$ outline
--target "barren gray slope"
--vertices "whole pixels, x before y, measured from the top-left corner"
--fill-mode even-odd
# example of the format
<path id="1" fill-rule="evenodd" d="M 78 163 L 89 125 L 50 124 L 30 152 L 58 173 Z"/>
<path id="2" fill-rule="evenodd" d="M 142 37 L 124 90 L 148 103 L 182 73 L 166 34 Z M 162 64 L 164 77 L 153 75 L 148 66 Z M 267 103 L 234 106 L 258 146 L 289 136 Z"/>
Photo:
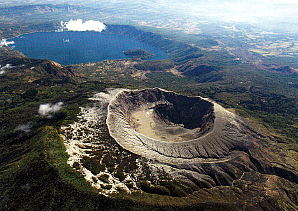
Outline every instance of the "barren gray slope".
<path id="1" fill-rule="evenodd" d="M 212 124 L 212 128 L 207 132 L 201 136 L 182 142 L 170 142 L 161 140 L 157 140 L 146 136 L 138 132 L 131 127 L 130 120 L 130 115 L 136 110 L 144 110 L 151 109 L 160 105 L 166 105 L 170 106 L 174 103 L 168 100 L 169 96 L 167 96 L 170 92 L 158 89 L 133 91 L 133 94 L 127 91 L 120 92 L 110 103 L 107 123 L 112 137 L 124 148 L 134 153 L 150 159 L 156 160 L 164 163 L 181 164 L 203 162 L 223 162 L 237 156 L 235 152 L 249 144 L 252 138 L 241 129 L 243 123 L 237 116 L 226 110 L 219 105 L 208 100 L 197 97 L 202 105 L 208 103 L 216 119 L 211 118 L 206 124 Z M 171 92 L 175 96 L 180 96 Z M 178 98 L 177 100 L 182 100 Z"/>

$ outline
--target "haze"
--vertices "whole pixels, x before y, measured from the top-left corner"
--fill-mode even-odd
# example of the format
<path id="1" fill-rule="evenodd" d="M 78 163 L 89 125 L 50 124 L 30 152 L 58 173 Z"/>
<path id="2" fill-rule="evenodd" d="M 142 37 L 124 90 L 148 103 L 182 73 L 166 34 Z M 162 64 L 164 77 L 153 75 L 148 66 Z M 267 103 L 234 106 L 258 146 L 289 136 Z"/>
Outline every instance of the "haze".
<path id="1" fill-rule="evenodd" d="M 117 14 L 115 18 L 123 19 L 129 22 L 129 19 L 135 19 L 136 16 L 141 16 L 140 18 L 149 19 L 147 18 L 158 19 L 171 20 L 171 18 L 179 17 L 181 21 L 196 19 L 197 21 L 202 20 L 220 21 L 229 22 L 245 22 L 259 24 L 257 23 L 270 22 L 274 27 L 278 26 L 282 24 L 275 24 L 278 22 L 287 23 L 282 25 L 288 29 L 292 27 L 297 27 L 296 15 L 298 12 L 298 2 L 294 0 L 241 0 L 239 1 L 233 0 L 155 0 L 151 1 L 147 0 L 136 1 L 132 0 L 113 0 L 109 1 L 105 0 L 101 1 L 92 0 L 90 1 L 58 0 L 38 1 L 34 0 L 28 1 L 11 1 L 5 0 L 0 3 L 0 7 L 27 4 L 45 4 L 49 3 L 54 4 L 68 4 L 79 5 L 103 9 L 107 8 L 114 9 Z M 276 23 L 272 23 L 273 20 Z"/>

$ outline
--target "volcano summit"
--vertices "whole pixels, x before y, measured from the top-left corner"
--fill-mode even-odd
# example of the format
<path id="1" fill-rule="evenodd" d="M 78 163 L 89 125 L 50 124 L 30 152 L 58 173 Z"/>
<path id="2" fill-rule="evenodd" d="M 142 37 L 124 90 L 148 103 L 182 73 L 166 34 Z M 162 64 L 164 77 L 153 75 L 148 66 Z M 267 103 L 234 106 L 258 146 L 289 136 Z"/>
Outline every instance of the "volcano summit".
<path id="1" fill-rule="evenodd" d="M 243 149 L 253 139 L 243 130 L 244 124 L 240 119 L 217 104 L 205 99 L 198 97 L 189 97 L 155 88 L 136 91 L 124 91 L 120 93 L 110 102 L 107 123 L 112 137 L 123 147 L 128 150 L 145 157 L 163 162 L 176 163 L 191 163 L 212 160 L 212 162 L 225 160 L 235 154 L 239 154 L 239 149 Z"/>
<path id="2" fill-rule="evenodd" d="M 203 189 L 224 186 L 235 188 L 237 184 L 241 186 L 247 183 L 243 178 L 254 178 L 256 174 L 260 177 L 262 185 L 266 174 L 276 175 L 281 179 L 297 183 L 297 174 L 290 169 L 290 164 L 279 155 L 278 151 L 269 138 L 256 131 L 238 116 L 228 111 L 218 104 L 207 99 L 199 97 L 191 97 L 185 96 L 157 88 L 138 90 L 111 89 L 106 93 L 98 93 L 91 99 L 94 103 L 90 106 L 83 108 L 78 122 L 64 129 L 66 138 L 65 143 L 70 156 L 69 165 L 80 164 L 80 170 L 88 181 L 101 192 L 106 194 L 118 192 L 119 188 L 128 192 L 140 190 L 151 193 L 157 193 L 161 195 L 184 196 Z M 276 162 L 285 164 L 284 166 L 276 165 Z M 110 189 L 106 188 L 108 183 Z"/>

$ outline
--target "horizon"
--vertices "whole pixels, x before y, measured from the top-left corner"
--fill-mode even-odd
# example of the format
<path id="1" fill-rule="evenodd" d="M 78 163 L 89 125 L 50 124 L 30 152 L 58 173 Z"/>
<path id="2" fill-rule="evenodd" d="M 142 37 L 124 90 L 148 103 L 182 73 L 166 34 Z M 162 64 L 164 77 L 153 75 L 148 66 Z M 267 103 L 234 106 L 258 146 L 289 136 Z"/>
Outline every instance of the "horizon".
<path id="1" fill-rule="evenodd" d="M 130 7 L 134 10 L 139 8 L 138 13 L 145 15 L 152 12 L 152 16 L 159 13 L 160 14 L 164 11 L 169 11 L 167 15 L 176 14 L 181 14 L 182 18 L 189 18 L 204 17 L 216 21 L 236 22 L 259 23 L 267 21 L 281 21 L 296 24 L 296 15 L 298 12 L 298 2 L 291 0 L 282 1 L 278 0 L 271 1 L 267 0 L 258 0 L 260 1 L 253 0 L 249 1 L 243 0 L 239 1 L 229 0 L 206 0 L 196 1 L 192 0 L 188 1 L 182 0 L 168 0 L 170 1 L 160 0 L 150 1 L 146 0 L 135 2 L 130 0 L 126 1 L 120 0 L 108 1 L 104 0 L 99 2 L 95 0 L 84 2 L 86 1 L 60 0 L 56 1 L 52 0 L 44 1 L 33 0 L 29 1 L 10 1 L 4 0 L 0 5 L 0 7 L 6 7 L 22 5 L 47 4 L 67 4 L 98 8 L 104 8 L 105 6 L 118 8 L 124 5 L 129 8 Z M 161 11 L 154 11 L 158 8 Z M 129 14 L 129 11 L 125 12 Z"/>

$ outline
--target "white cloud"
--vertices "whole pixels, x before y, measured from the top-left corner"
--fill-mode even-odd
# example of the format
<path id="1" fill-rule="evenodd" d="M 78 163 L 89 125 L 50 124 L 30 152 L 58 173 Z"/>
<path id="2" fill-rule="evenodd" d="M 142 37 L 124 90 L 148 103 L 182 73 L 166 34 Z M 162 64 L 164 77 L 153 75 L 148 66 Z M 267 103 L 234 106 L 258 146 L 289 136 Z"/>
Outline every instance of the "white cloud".
<path id="1" fill-rule="evenodd" d="M 6 64 L 5 66 L 1 66 L 0 64 L 0 75 L 1 75 L 5 74 L 5 70 L 8 69 L 12 68 L 14 67 L 10 65 L 12 64 Z"/>
<path id="2" fill-rule="evenodd" d="M 62 108 L 63 102 L 58 102 L 54 104 L 47 103 L 49 104 L 41 104 L 39 107 L 38 113 L 42 116 L 51 117 L 52 117 L 52 114 L 56 113 L 58 111 Z"/>
<path id="3" fill-rule="evenodd" d="M 84 23 L 82 19 L 73 20 L 71 19 L 70 21 L 66 22 L 61 22 L 62 30 L 75 31 L 96 31 L 100 32 L 106 29 L 106 25 L 103 23 L 98 21 L 90 20 L 89 20 L 85 22 Z"/>
<path id="4" fill-rule="evenodd" d="M 3 70 L 12 68 L 14 67 L 10 65 L 12 64 L 6 64 L 6 65 L 2 67 L 0 65 L 0 69 Z"/>
<path id="5" fill-rule="evenodd" d="M 2 39 L 0 42 L 0 47 L 4 46 L 8 46 L 10 44 L 14 44 L 14 41 L 7 41 L 6 39 Z"/>

